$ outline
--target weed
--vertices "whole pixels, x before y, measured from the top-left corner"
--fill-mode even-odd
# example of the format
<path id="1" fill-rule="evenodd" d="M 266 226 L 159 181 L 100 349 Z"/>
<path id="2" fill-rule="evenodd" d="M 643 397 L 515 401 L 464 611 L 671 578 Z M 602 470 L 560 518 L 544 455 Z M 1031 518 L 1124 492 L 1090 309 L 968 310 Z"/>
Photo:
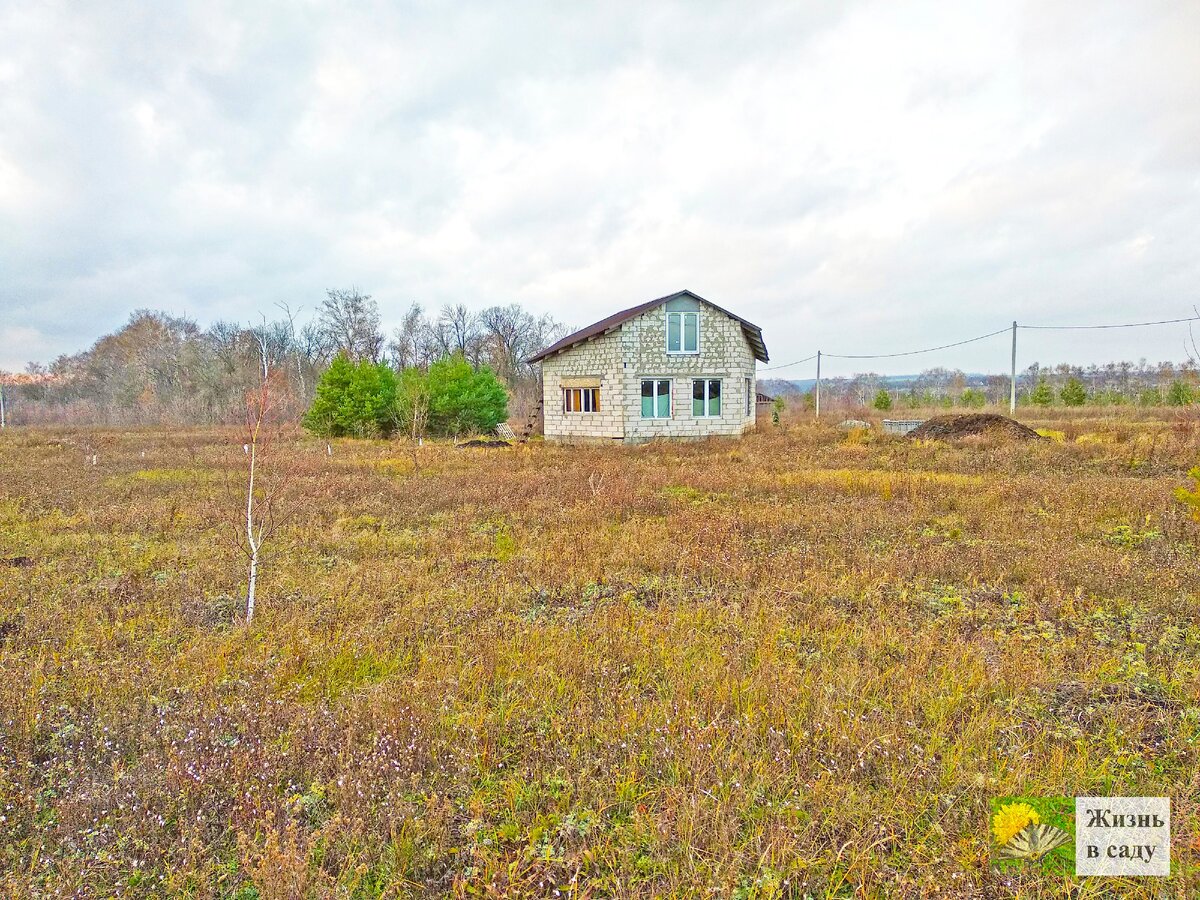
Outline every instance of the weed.
<path id="1" fill-rule="evenodd" d="M 1105 541 L 1114 545 L 1130 549 L 1136 549 L 1163 536 L 1159 529 L 1150 527 L 1150 519 L 1148 515 L 1141 527 L 1136 527 L 1126 523 L 1118 523 L 1105 526 L 1102 531 Z"/>

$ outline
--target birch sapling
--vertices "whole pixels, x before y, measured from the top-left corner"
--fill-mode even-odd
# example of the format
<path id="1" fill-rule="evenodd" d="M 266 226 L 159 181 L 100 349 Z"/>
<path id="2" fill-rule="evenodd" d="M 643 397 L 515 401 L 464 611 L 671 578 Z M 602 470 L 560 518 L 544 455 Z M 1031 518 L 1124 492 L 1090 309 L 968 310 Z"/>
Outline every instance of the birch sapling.
<path id="1" fill-rule="evenodd" d="M 276 414 L 281 390 L 277 376 L 265 368 L 267 374 L 259 386 L 248 393 L 243 448 L 245 460 L 245 494 L 244 517 L 235 524 L 236 542 L 246 558 L 248 566 L 246 602 L 246 623 L 252 622 L 256 609 L 258 578 L 264 545 L 285 521 L 280 502 L 292 475 L 292 469 L 286 462 L 283 445 L 283 427 Z"/>
<path id="2" fill-rule="evenodd" d="M 422 377 L 414 387 L 410 400 L 409 418 L 408 425 L 413 463 L 415 473 L 420 473 L 419 456 L 419 450 L 422 445 L 428 421 L 430 402 L 430 394 L 427 380 Z"/>
<path id="3" fill-rule="evenodd" d="M 393 421 L 398 431 L 406 432 L 409 437 L 414 473 L 420 473 L 419 451 L 426 433 L 430 414 L 431 396 L 428 374 L 419 370 L 415 367 L 410 367 L 400 373 L 392 415 Z"/>

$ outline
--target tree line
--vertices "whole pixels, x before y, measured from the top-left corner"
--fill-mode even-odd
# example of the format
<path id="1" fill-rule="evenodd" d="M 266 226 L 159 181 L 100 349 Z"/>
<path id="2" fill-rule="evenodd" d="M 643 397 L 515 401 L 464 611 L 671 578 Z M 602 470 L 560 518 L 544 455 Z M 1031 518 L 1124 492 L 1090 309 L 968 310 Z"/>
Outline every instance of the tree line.
<path id="1" fill-rule="evenodd" d="M 1051 367 L 1034 363 L 1018 374 L 1017 404 L 1047 407 L 1094 405 L 1184 406 L 1200 402 L 1200 376 L 1195 359 L 1181 363 L 1111 362 L 1103 365 L 1077 366 L 1062 364 Z M 978 375 L 936 366 L 904 380 L 868 373 L 822 379 L 822 402 L 845 406 L 873 407 L 877 409 L 951 407 L 980 408 L 989 405 L 1008 406 L 1011 383 L 1007 374 Z M 760 390 L 770 394 L 803 395 L 807 392 L 791 382 L 780 380 L 760 381 Z"/>
<path id="2" fill-rule="evenodd" d="M 474 369 L 488 368 L 505 387 L 513 415 L 524 417 L 537 399 L 537 373 L 523 360 L 567 332 L 553 317 L 534 315 L 515 304 L 474 311 L 461 304 L 448 304 L 431 313 L 414 303 L 389 334 L 384 331 L 377 302 L 369 295 L 352 288 L 329 291 L 307 319 L 287 304 L 278 304 L 278 315 L 251 323 L 218 321 L 205 328 L 193 320 L 154 310 L 136 310 L 125 325 L 80 353 L 63 355 L 46 365 L 31 363 L 23 373 L 0 373 L 4 414 L 9 422 L 37 424 L 208 424 L 240 421 L 245 397 L 260 382 L 264 368 L 273 372 L 283 394 L 281 406 L 297 417 L 313 403 L 319 379 L 341 354 L 353 367 L 365 363 L 395 372 L 398 403 L 406 402 L 400 374 L 410 369 L 426 374 L 436 362 L 457 356 Z M 1018 377 L 1018 403 L 1035 405 L 1185 405 L 1200 401 L 1200 384 L 1195 361 L 1149 363 L 1144 360 L 1087 366 L 1029 366 Z M 824 402 L 881 408 L 1007 405 L 1009 389 L 1008 375 L 976 375 L 937 366 L 901 384 L 872 372 L 823 380 Z M 797 386 L 785 380 L 763 380 L 759 388 L 770 394 L 803 394 Z M 432 412 L 431 428 L 455 418 L 444 409 Z M 408 425 L 384 419 L 380 432 Z"/>
<path id="3" fill-rule="evenodd" d="M 508 392 L 518 415 L 535 401 L 537 372 L 523 360 L 565 333 L 565 328 L 549 316 L 535 316 L 516 304 L 473 311 L 462 305 L 446 305 L 431 314 L 415 303 L 391 332 L 385 334 L 377 301 L 355 288 L 330 290 L 308 318 L 301 320 L 303 310 L 279 303 L 277 315 L 251 323 L 217 321 L 204 328 L 190 318 L 145 309 L 134 312 L 126 324 L 80 353 L 62 355 L 46 365 L 31 363 L 23 374 L 1 374 L 9 422 L 55 424 L 214 424 L 241 421 L 245 398 L 270 371 L 286 412 L 298 416 L 312 405 L 321 377 L 340 356 L 353 366 L 365 363 L 399 373 L 409 370 L 425 372 L 440 361 L 458 356 L 473 370 L 489 369 Z"/>

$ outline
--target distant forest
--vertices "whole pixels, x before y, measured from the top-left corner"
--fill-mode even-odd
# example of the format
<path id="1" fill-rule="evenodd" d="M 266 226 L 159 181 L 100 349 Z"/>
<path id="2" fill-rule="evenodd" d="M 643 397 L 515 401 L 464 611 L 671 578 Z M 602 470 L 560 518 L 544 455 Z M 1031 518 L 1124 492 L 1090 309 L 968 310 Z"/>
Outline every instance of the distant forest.
<path id="1" fill-rule="evenodd" d="M 288 392 L 286 405 L 297 416 L 310 404 L 319 376 L 340 351 L 356 361 L 386 362 L 399 369 L 427 366 L 445 356 L 460 353 L 474 366 L 487 366 L 502 379 L 512 394 L 511 412 L 522 416 L 537 393 L 537 373 L 523 360 L 567 332 L 563 326 L 548 316 L 534 316 L 516 305 L 490 307 L 477 312 L 460 305 L 448 305 L 432 315 L 414 304 L 391 334 L 383 333 L 378 305 L 369 295 L 353 290 L 331 290 L 312 316 L 303 322 L 291 308 L 281 305 L 279 316 L 252 324 L 219 321 L 205 328 L 190 319 L 151 310 L 139 310 L 118 330 L 102 337 L 81 353 L 60 356 L 48 365 L 30 364 L 24 373 L 0 373 L 8 421 L 12 424 L 215 424 L 239 421 L 244 413 L 244 397 L 268 369 Z"/>

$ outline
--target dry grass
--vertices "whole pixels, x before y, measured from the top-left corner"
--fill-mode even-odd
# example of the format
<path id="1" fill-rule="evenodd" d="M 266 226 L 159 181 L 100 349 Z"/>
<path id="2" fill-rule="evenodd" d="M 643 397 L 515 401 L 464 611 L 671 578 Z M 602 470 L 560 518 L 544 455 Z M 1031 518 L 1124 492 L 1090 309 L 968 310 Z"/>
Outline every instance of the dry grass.
<path id="1" fill-rule="evenodd" d="M 243 564 L 210 511 L 226 502 L 225 475 L 240 460 L 220 431 L 13 432 L 0 436 L 0 556 L 30 561 L 0 568 L 0 868 L 10 895 L 239 897 L 494 895 L 796 897 L 1194 896 L 1200 836 L 1200 575 L 1197 526 L 1171 497 L 1200 452 L 1192 429 L 1130 419 L 1034 445 L 916 443 L 801 423 L 731 443 L 566 449 L 536 443 L 506 452 L 427 447 L 417 476 L 403 444 L 296 442 L 292 522 L 270 550 L 253 627 L 237 623 Z M 1093 878 L 1078 895 L 1072 885 L 996 874 L 987 862 L 987 802 L 992 795 L 1169 794 L 1173 800 L 1175 877 L 1165 886 Z"/>

